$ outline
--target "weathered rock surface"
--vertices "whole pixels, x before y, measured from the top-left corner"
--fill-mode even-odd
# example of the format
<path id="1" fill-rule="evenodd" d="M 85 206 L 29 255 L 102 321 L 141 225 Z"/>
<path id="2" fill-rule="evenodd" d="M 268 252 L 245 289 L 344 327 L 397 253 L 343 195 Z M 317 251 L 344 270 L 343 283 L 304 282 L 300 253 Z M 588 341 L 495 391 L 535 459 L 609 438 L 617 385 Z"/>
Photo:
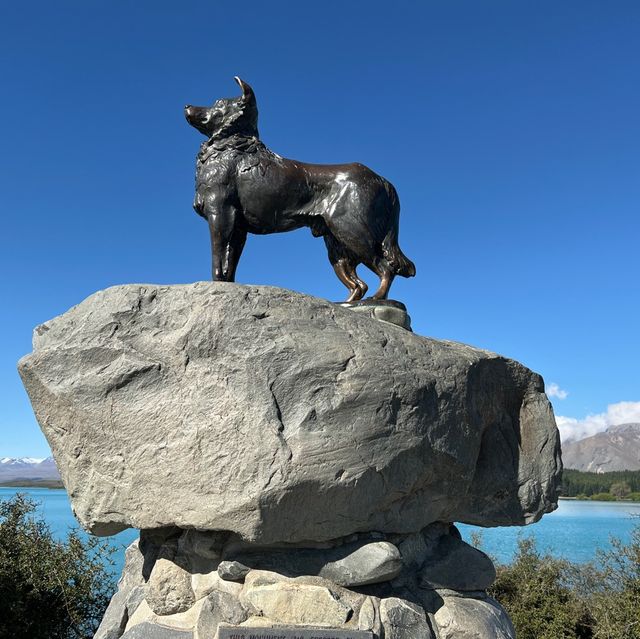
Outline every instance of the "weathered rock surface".
<path id="1" fill-rule="evenodd" d="M 218 567 L 218 574 L 225 579 L 242 580 L 250 569 L 273 571 L 289 577 L 316 575 L 322 577 L 342 586 L 358 586 L 389 581 L 396 577 L 402 569 L 402 559 L 398 550 L 394 545 L 386 541 L 344 543 L 337 547 L 325 549 L 317 548 L 313 549 L 295 548 L 270 549 L 265 552 L 248 552 L 232 554 L 234 561 L 223 561 Z"/>
<path id="2" fill-rule="evenodd" d="M 142 601 L 127 623 L 125 634 L 137 626 L 143 624 L 152 624 L 181 631 L 193 632 L 197 626 L 198 620 L 207 601 L 205 597 L 198 601 L 190 608 L 184 612 L 167 615 L 156 615 L 151 609 L 146 600 Z"/>
<path id="3" fill-rule="evenodd" d="M 338 304 L 342 307 L 348 308 L 355 312 L 365 314 L 372 318 L 391 323 L 411 331 L 411 319 L 407 312 L 403 304 L 387 300 L 379 301 L 367 300 L 363 302 L 348 303 L 346 302 Z"/>
<path id="4" fill-rule="evenodd" d="M 235 560 L 233 561 L 223 561 L 218 565 L 217 572 L 220 577 L 221 578 L 228 581 L 243 581 L 246 576 L 251 569 L 251 568 Z"/>
<path id="5" fill-rule="evenodd" d="M 496 574 L 495 568 L 491 560 L 486 554 L 451 535 L 445 535 L 438 542 L 421 568 L 420 587 L 431 589 L 445 588 L 463 591 L 478 591 L 485 590 L 491 586 L 495 580 Z"/>
<path id="6" fill-rule="evenodd" d="M 433 639 L 433 634 L 427 620 L 425 611 L 418 605 L 399 598 L 391 597 L 382 600 L 380 604 L 380 612 L 385 639 Z"/>
<path id="7" fill-rule="evenodd" d="M 359 608 L 365 596 L 350 593 L 321 578 L 288 578 L 265 571 L 252 571 L 247 576 L 240 600 L 243 605 L 255 616 L 263 616 L 283 624 L 304 625 L 319 627 L 341 627 L 354 616 L 354 607 Z M 360 605 L 353 606 L 352 597 Z"/>
<path id="8" fill-rule="evenodd" d="M 353 587 L 390 581 L 400 574 L 403 565 L 401 557 L 397 548 L 389 542 L 382 541 L 365 544 L 341 557 L 326 563 L 319 572 L 319 576 L 330 580 L 339 585 Z"/>
<path id="9" fill-rule="evenodd" d="M 153 612 L 158 615 L 170 615 L 188 610 L 195 602 L 195 598 L 191 583 L 191 574 L 186 570 L 167 558 L 159 557 L 156 561 L 146 586 L 145 598 Z"/>
<path id="10" fill-rule="evenodd" d="M 495 570 L 472 553 L 473 549 L 462 541 L 454 525 L 437 521 L 418 533 L 403 535 L 366 534 L 315 544 L 311 549 L 273 547 L 271 563 L 284 562 L 282 572 L 248 568 L 243 583 L 221 579 L 219 574 L 220 558 L 249 546 L 234 536 L 167 528 L 144 532 L 140 541 L 129 548 L 123 574 L 96 639 L 155 637 L 191 636 L 195 639 L 212 639 L 222 625 L 249 627 L 273 627 L 291 625 L 298 627 L 336 629 L 373 632 L 375 639 L 478 639 L 482 638 L 513 639 L 513 630 L 504 610 L 478 586 L 490 582 Z M 363 551 L 362 562 L 367 565 L 372 544 L 386 552 L 385 544 L 402 556 L 401 574 L 391 581 L 350 589 L 318 575 L 287 577 L 287 552 L 295 552 L 297 562 L 307 551 L 315 561 L 324 552 L 326 566 L 339 550 L 355 564 Z M 269 548 L 259 547 L 256 555 L 265 559 L 269 554 Z M 425 583 L 425 575 L 437 573 L 439 577 Z M 460 586 L 479 588 L 456 590 Z"/>
<path id="11" fill-rule="evenodd" d="M 227 593 L 215 591 L 208 595 L 204 604 L 197 622 L 196 630 L 198 638 L 211 637 L 215 637 L 219 625 L 223 623 L 237 625 L 243 622 L 247 619 L 248 615 L 246 611 L 241 605 L 238 599 Z"/>
<path id="12" fill-rule="evenodd" d="M 515 639 L 516 635 L 512 623 L 504 610 L 495 600 L 488 598 L 481 600 L 464 597 L 444 597 L 444 604 L 435 612 L 434 619 L 437 625 L 439 639 Z"/>
<path id="13" fill-rule="evenodd" d="M 466 522 L 488 526 L 531 523 L 555 507 L 560 466 L 558 433 L 541 378 L 517 362 L 462 344 L 429 339 L 325 301 L 276 288 L 209 282 L 176 286 L 120 286 L 102 291 L 35 330 L 33 353 L 20 360 L 19 369 L 39 421 L 50 444 L 78 519 L 93 534 L 111 534 L 129 526 L 147 529 L 170 525 L 205 530 L 230 530 L 250 541 L 266 543 L 332 539 L 359 531 L 414 532 L 437 520 Z"/>
<path id="14" fill-rule="evenodd" d="M 382 626 L 380 617 L 378 601 L 372 597 L 367 597 L 362 603 L 359 613 L 357 623 L 359 630 L 370 631 L 378 636 L 382 636 Z"/>
<path id="15" fill-rule="evenodd" d="M 193 639 L 193 632 L 169 628 L 146 622 L 135 626 L 122 635 L 122 639 Z"/>
<path id="16" fill-rule="evenodd" d="M 144 580 L 142 572 L 143 568 L 144 558 L 139 546 L 138 539 L 127 548 L 125 555 L 125 563 L 121 577 L 118 582 L 118 587 L 107 608 L 96 633 L 93 639 L 119 639 L 123 633 L 129 618 L 140 603 L 140 594 L 144 592 L 143 584 Z"/>

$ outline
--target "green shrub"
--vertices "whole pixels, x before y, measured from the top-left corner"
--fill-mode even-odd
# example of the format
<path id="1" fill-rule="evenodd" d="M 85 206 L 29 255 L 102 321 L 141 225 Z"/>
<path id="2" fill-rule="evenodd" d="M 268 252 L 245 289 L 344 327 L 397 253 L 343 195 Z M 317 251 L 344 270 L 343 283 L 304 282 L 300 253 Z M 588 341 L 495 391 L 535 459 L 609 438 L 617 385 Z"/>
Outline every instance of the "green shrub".
<path id="1" fill-rule="evenodd" d="M 632 533 L 632 541 L 626 545 L 616 539 L 612 539 L 612 549 L 607 551 L 599 551 L 596 562 L 580 571 L 581 580 L 575 584 L 576 591 L 587 601 L 593 620 L 593 639 L 640 639 L 640 527 L 636 527 Z"/>
<path id="2" fill-rule="evenodd" d="M 0 503 L 0 637 L 15 639 L 88 639 L 93 636 L 111 596 L 114 586 L 113 580 L 105 564 L 110 562 L 111 548 L 95 537 L 85 541 L 74 531 L 70 532 L 65 542 L 55 541 L 47 524 L 33 515 L 37 505 L 22 494 Z"/>
<path id="3" fill-rule="evenodd" d="M 592 620 L 585 603 L 577 597 L 571 586 L 573 569 L 570 563 L 538 552 L 532 539 L 520 539 L 518 546 L 518 550 L 513 562 L 509 565 L 498 565 L 497 570 L 497 578 L 489 593 L 505 607 L 513 622 L 518 639 L 590 639 Z"/>
<path id="4" fill-rule="evenodd" d="M 629 545 L 612 538 L 610 550 L 598 552 L 596 561 L 585 564 L 574 564 L 538 552 L 532 539 L 520 540 L 517 555 L 510 565 L 498 565 L 496 582 L 489 592 L 505 607 L 513 621 L 518 639 L 640 639 L 640 525 L 634 529 Z"/>
<path id="5" fill-rule="evenodd" d="M 597 493 L 592 495 L 591 495 L 590 499 L 596 501 L 616 501 L 616 497 L 610 493 Z"/>
<path id="6" fill-rule="evenodd" d="M 625 498 L 631 491 L 630 485 L 626 481 L 622 481 L 613 483 L 610 488 L 610 493 L 617 498 Z"/>
<path id="7" fill-rule="evenodd" d="M 640 501 L 640 492 L 633 492 L 628 495 L 627 494 L 627 499 L 631 500 L 632 501 Z"/>

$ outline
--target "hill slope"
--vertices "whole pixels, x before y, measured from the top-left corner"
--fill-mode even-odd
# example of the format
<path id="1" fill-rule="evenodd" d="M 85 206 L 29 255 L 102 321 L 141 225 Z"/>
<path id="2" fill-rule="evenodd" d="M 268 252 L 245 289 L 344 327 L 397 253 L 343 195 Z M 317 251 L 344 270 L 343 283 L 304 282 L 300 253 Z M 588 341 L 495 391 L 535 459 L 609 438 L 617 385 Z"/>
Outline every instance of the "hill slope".
<path id="1" fill-rule="evenodd" d="M 577 441 L 570 441 L 563 443 L 562 448 L 563 463 L 566 468 L 597 473 L 626 470 L 640 470 L 640 423 L 629 423 L 609 427 L 606 431 L 597 434 Z"/>
<path id="2" fill-rule="evenodd" d="M 52 456 L 45 459 L 23 458 L 10 458 L 6 457 L 0 459 L 0 483 L 13 482 L 16 480 L 59 480 L 61 479 Z"/>

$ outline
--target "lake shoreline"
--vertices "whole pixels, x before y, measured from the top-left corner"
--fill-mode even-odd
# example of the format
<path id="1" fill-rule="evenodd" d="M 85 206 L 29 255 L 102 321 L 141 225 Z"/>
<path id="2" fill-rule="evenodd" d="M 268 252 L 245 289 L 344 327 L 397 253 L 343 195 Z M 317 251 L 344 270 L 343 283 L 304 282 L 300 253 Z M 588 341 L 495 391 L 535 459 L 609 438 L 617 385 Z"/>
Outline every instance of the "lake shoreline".
<path id="1" fill-rule="evenodd" d="M 28 489 L 33 488 L 44 488 L 52 490 L 56 490 L 60 489 L 64 490 L 64 486 L 62 482 L 57 480 L 8 480 L 0 483 L 0 488 L 24 488 Z"/>

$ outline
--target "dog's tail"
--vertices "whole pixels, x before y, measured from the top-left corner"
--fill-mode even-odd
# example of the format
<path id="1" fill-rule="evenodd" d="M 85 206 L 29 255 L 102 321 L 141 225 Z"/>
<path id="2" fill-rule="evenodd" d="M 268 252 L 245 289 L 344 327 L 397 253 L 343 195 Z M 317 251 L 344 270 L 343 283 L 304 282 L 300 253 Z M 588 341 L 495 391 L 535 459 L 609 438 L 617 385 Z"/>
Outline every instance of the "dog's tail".
<path id="1" fill-rule="evenodd" d="M 413 277 L 416 273 L 416 269 L 414 263 L 404 255 L 398 244 L 399 211 L 400 207 L 398 195 L 393 185 L 387 182 L 385 185 L 390 201 L 391 207 L 391 213 L 390 228 L 382 242 L 383 255 L 395 274 L 405 277 Z"/>
<path id="2" fill-rule="evenodd" d="M 405 277 L 413 277 L 416 273 L 416 269 L 414 263 L 404 255 L 397 242 L 397 233 L 391 230 L 385 238 L 382 245 L 385 258 L 392 268 L 395 274 Z"/>

